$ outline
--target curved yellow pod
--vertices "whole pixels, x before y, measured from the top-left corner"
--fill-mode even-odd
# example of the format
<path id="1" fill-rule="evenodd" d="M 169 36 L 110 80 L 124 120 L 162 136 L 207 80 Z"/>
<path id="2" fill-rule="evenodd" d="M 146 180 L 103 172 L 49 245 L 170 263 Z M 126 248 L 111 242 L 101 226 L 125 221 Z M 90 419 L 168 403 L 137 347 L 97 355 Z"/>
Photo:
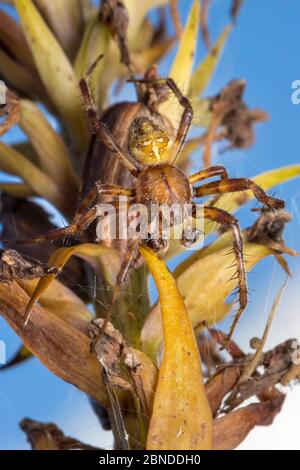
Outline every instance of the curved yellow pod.
<path id="1" fill-rule="evenodd" d="M 164 353 L 155 394 L 146 447 L 149 450 L 208 450 L 212 448 L 212 417 L 203 382 L 200 358 L 198 349 L 191 322 L 182 298 L 178 290 L 175 280 L 163 262 L 148 248 L 142 246 L 140 250 L 154 278 L 159 294 L 162 314 L 164 345 Z"/>

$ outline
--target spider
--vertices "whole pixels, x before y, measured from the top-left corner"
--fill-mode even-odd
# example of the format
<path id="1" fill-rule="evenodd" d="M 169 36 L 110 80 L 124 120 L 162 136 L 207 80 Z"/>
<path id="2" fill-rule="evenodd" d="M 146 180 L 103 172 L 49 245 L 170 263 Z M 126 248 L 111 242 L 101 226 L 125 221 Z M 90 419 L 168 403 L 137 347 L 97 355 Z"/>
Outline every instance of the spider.
<path id="1" fill-rule="evenodd" d="M 55 230 L 31 240 L 37 242 L 54 240 L 73 236 L 84 232 L 93 221 L 99 219 L 98 205 L 108 196 L 112 198 L 126 196 L 132 204 L 142 204 L 148 207 L 151 204 L 166 205 L 178 204 L 183 207 L 186 203 L 195 205 L 194 199 L 210 195 L 217 195 L 238 191 L 251 190 L 258 201 L 264 205 L 263 210 L 269 211 L 284 208 L 284 201 L 268 196 L 259 185 L 247 178 L 230 178 L 224 166 L 209 166 L 188 177 L 175 163 L 181 151 L 193 119 L 193 108 L 188 98 L 183 95 L 174 81 L 170 78 L 154 80 L 165 84 L 176 97 L 183 110 L 176 136 L 172 138 L 163 124 L 153 117 L 136 117 L 130 125 L 128 152 L 124 152 L 107 127 L 99 118 L 92 97 L 87 80 L 83 77 L 79 83 L 92 133 L 115 155 L 123 166 L 131 173 L 135 180 L 135 187 L 125 187 L 115 184 L 96 183 L 82 201 L 77 210 L 73 220 L 69 226 Z M 233 250 L 237 267 L 239 298 L 239 306 L 229 332 L 230 338 L 240 317 L 247 305 L 248 295 L 243 253 L 243 240 L 238 220 L 232 214 L 213 206 L 203 205 L 203 215 L 206 219 L 218 223 L 224 228 L 232 230 L 233 240 Z M 129 270 L 137 256 L 140 243 L 144 243 L 159 254 L 164 253 L 168 247 L 168 241 L 162 236 L 156 240 L 149 236 L 147 240 L 133 239 L 120 268 L 107 319 L 110 318 L 113 307 L 126 280 Z M 198 234 L 192 233 L 189 237 L 181 239 L 182 245 L 189 246 L 196 238 Z M 196 186 L 194 185 L 212 177 L 218 177 L 218 180 Z M 135 83 L 143 84 L 154 81 L 145 79 L 138 80 L 132 79 Z"/>

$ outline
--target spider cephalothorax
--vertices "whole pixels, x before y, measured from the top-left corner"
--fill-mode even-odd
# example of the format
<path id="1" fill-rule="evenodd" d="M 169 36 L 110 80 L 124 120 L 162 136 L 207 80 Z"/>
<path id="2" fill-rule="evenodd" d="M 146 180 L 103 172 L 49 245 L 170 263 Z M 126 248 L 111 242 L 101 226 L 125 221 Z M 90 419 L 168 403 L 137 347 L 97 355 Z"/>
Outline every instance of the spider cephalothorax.
<path id="1" fill-rule="evenodd" d="M 133 120 L 129 130 L 129 149 L 131 153 L 136 159 L 139 162 L 143 165 L 156 165 L 160 163 L 168 161 L 170 153 L 171 141 L 170 137 L 162 126 L 152 118 L 144 117 L 140 117 Z"/>

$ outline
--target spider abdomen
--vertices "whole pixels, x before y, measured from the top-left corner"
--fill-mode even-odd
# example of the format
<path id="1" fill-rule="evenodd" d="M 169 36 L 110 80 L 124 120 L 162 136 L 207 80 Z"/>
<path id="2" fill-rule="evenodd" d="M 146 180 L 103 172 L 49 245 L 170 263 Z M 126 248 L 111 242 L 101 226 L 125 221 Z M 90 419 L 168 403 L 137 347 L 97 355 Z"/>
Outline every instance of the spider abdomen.
<path id="1" fill-rule="evenodd" d="M 136 202 L 148 206 L 152 204 L 165 205 L 171 206 L 174 204 L 182 205 L 191 203 L 192 199 L 192 189 L 188 179 L 182 170 L 175 166 L 166 164 L 159 165 L 148 167 L 141 171 L 137 178 L 136 195 Z"/>

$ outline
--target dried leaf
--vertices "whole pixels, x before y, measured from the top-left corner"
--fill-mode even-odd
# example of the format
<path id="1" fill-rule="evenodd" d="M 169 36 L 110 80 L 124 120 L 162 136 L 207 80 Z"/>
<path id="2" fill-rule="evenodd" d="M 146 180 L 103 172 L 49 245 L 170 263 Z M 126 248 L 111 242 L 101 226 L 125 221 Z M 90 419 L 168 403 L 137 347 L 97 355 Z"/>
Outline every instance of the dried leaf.
<path id="1" fill-rule="evenodd" d="M 237 344 L 231 339 L 227 342 L 226 350 L 234 360 L 240 360 L 244 358 L 245 354 Z M 218 329 L 215 329 L 209 328 L 209 333 L 212 338 L 216 341 L 216 343 L 223 347 L 224 343 L 228 338 L 228 336 L 224 333 Z"/>
<path id="2" fill-rule="evenodd" d="M 153 64 L 158 63 L 169 51 L 174 44 L 174 38 L 170 38 L 161 40 L 150 46 L 142 48 L 140 51 L 131 55 L 132 61 L 136 70 L 143 74 L 147 68 Z"/>
<path id="3" fill-rule="evenodd" d="M 275 387 L 281 383 L 284 377 L 292 371 L 293 367 L 293 363 L 294 353 L 297 353 L 297 349 L 295 349 L 295 340 L 291 339 L 286 341 L 260 356 L 256 369 L 249 380 L 238 384 L 226 398 L 221 411 L 227 413 L 234 409 L 239 407 L 242 403 L 251 398 L 256 397 L 261 401 L 267 401 L 274 398 L 282 397 L 283 393 Z M 253 363 L 254 354 L 248 354 L 244 359 L 237 361 L 234 360 L 226 364 L 226 367 L 234 367 L 238 372 L 238 377 L 242 376 L 244 370 L 247 370 L 248 364 Z M 259 348 L 260 344 L 259 338 L 252 338 L 250 344 L 253 349 Z"/>
<path id="4" fill-rule="evenodd" d="M 71 163 L 70 156 L 65 144 L 59 134 L 51 126 L 45 116 L 35 104 L 28 100 L 20 100 L 20 106 L 21 116 L 19 125 L 27 136 L 36 152 L 41 170 L 49 176 L 59 187 L 63 189 L 65 198 L 76 198 L 78 190 L 78 183 L 77 178 Z"/>
<path id="5" fill-rule="evenodd" d="M 20 118 L 20 108 L 19 103 L 17 97 L 13 93 L 6 89 L 6 104 L 3 109 L 1 105 L 0 116 L 4 115 L 4 118 L 0 124 L 0 137 L 6 133 L 14 126 L 19 122 Z"/>
<path id="6" fill-rule="evenodd" d="M 275 253 L 277 254 L 273 255 L 275 256 L 275 258 L 281 267 L 286 273 L 288 276 L 292 277 L 292 273 L 291 272 L 288 264 L 284 257 L 280 254 Z"/>
<path id="7" fill-rule="evenodd" d="M 159 260 L 149 248 L 141 247 L 141 251 L 153 276 L 159 291 L 164 329 L 164 354 L 160 370 L 148 435 L 147 444 L 147 450 L 160 449 L 170 450 L 191 449 L 211 449 L 211 439 L 212 421 L 211 412 L 205 392 L 202 376 L 201 365 L 198 348 L 189 318 L 181 296 L 178 290 L 174 279 L 166 267 L 163 261 Z M 176 396 L 176 405 L 174 408 L 174 396 Z"/>
<path id="8" fill-rule="evenodd" d="M 227 26 L 222 33 L 221 33 L 214 46 L 209 52 L 206 57 L 203 61 L 196 69 L 193 73 L 190 83 L 188 94 L 193 100 L 196 96 L 202 95 L 205 89 L 211 80 L 219 61 L 227 40 L 232 28 L 231 26 Z"/>
<path id="9" fill-rule="evenodd" d="M 127 33 L 127 39 L 129 51 L 133 54 L 137 54 L 139 51 L 144 50 L 149 47 L 154 46 L 153 41 L 153 28 L 150 23 L 146 20 L 145 15 L 153 8 L 166 4 L 168 0 L 146 0 L 141 3 L 139 0 L 125 0 L 124 4 L 128 11 L 128 15 L 130 23 Z M 120 63 L 120 53 L 118 45 L 115 41 L 110 41 L 110 46 L 105 52 L 105 57 L 109 57 L 109 59 L 105 65 L 105 74 L 101 74 L 101 83 L 95 88 L 99 90 L 97 98 L 99 108 L 103 109 L 108 103 L 108 91 L 112 83 L 117 79 L 128 77 L 128 69 Z M 125 57 L 126 53 L 123 45 L 123 54 Z M 135 57 L 135 58 L 138 62 L 139 58 Z"/>
<path id="10" fill-rule="evenodd" d="M 0 260 L 0 282 L 7 283 L 14 281 L 12 280 L 34 279 L 42 277 L 54 272 L 57 273 L 57 268 L 48 268 L 50 267 L 39 262 L 34 264 L 25 259 L 16 251 L 12 249 L 7 249 L 3 250 L 0 250 L 1 255 Z"/>
<path id="11" fill-rule="evenodd" d="M 220 413 L 227 414 L 219 419 L 214 419 L 214 449 L 232 449 L 238 446 L 245 438 L 251 429 L 257 425 L 271 425 L 275 415 L 280 411 L 285 395 L 276 387 L 293 369 L 293 352 L 295 352 L 295 340 L 290 339 L 262 355 L 251 378 L 239 386 L 237 394 L 230 394 L 223 405 L 224 398 L 230 391 L 235 390 L 239 378 L 253 360 L 254 354 L 243 355 L 239 353 L 239 357 L 235 357 L 229 362 L 223 364 L 206 384 L 206 391 L 215 416 Z M 244 408 L 240 408 L 236 411 L 232 411 L 251 397 L 257 397 L 261 403 L 256 403 Z M 254 339 L 250 343 L 254 348 Z"/>
<path id="12" fill-rule="evenodd" d="M 72 138 L 76 139 L 77 148 L 83 151 L 86 147 L 88 133 L 83 110 L 80 106 L 80 95 L 75 74 L 73 68 L 54 35 L 49 29 L 38 11 L 31 0 L 14 0 L 15 6 L 19 14 L 22 27 L 29 45 L 33 54 L 40 76 L 54 104 L 68 126 Z"/>
<path id="13" fill-rule="evenodd" d="M 146 430 L 150 418 L 155 388 L 157 380 L 157 370 L 146 355 L 130 346 L 124 339 L 121 333 L 108 321 L 105 325 L 105 320 L 97 318 L 89 326 L 89 332 L 91 339 L 91 350 L 103 368 L 103 383 L 106 383 L 111 402 L 110 422 L 112 427 L 117 433 L 116 448 L 127 449 L 144 449 L 146 441 Z M 131 413 L 132 408 L 136 410 L 135 414 Z"/>
<path id="14" fill-rule="evenodd" d="M 9 15 L 1 9 L 0 14 L 0 42 L 3 48 L 0 53 L 0 61 L 4 67 L 0 66 L 1 74 L 9 86 L 16 85 L 12 87 L 18 91 L 22 91 L 26 96 L 42 99 L 47 106 L 49 105 L 45 89 L 39 77 L 31 51 L 28 45 L 24 34 L 20 25 Z M 13 73 L 17 71 L 20 72 L 18 76 Z"/>
<path id="15" fill-rule="evenodd" d="M 261 401 L 268 401 L 279 398 L 283 399 L 284 395 L 277 387 L 283 380 L 293 369 L 293 359 L 295 352 L 297 355 L 297 349 L 295 349 L 296 340 L 291 339 L 262 354 L 251 377 L 237 388 L 238 382 L 243 373 L 253 361 L 255 354 L 244 354 L 240 349 L 237 355 L 232 356 L 232 360 L 220 364 L 214 374 L 206 383 L 206 392 L 212 408 L 213 414 L 215 416 L 221 413 L 229 413 L 236 408 L 240 407 L 242 403 L 251 398 L 256 397 Z M 220 343 L 226 336 L 221 332 L 216 332 L 214 336 Z M 260 342 L 257 338 L 253 338 L 250 343 L 251 347 L 254 347 L 255 343 Z M 271 424 L 267 420 L 264 424 Z"/>
<path id="16" fill-rule="evenodd" d="M 88 324 L 92 319 L 92 315 L 84 303 L 74 292 L 57 280 L 54 280 L 48 287 L 46 291 L 40 296 L 39 301 L 42 307 L 48 310 L 53 314 L 60 318 L 84 333 L 87 333 Z M 32 297 L 38 282 L 37 280 L 26 280 L 22 281 L 18 281 L 28 295 Z"/>
<path id="17" fill-rule="evenodd" d="M 30 186 L 26 184 L 18 183 L 0 183 L 0 191 L 3 191 L 15 197 L 22 198 L 27 198 L 35 196 L 36 194 Z"/>
<path id="18" fill-rule="evenodd" d="M 98 14 L 91 19 L 85 30 L 84 36 L 82 40 L 81 45 L 76 58 L 74 67 L 78 80 L 87 74 L 90 68 L 99 57 L 103 56 L 97 64 L 89 78 L 90 87 L 92 91 L 95 102 L 97 103 L 101 84 L 100 80 L 104 69 L 109 59 L 110 35 L 106 26 L 99 20 L 99 16 Z"/>
<path id="19" fill-rule="evenodd" d="M 51 0 L 51 3 L 47 0 L 33 0 L 52 30 L 69 57 L 73 59 L 77 51 L 80 44 L 83 26 L 81 6 L 79 1 L 69 0 Z"/>
<path id="20" fill-rule="evenodd" d="M 110 256 L 111 263 L 114 263 L 116 258 L 116 254 L 114 250 L 97 244 L 86 243 L 67 248 L 60 248 L 53 253 L 48 263 L 50 267 L 55 267 L 58 271 L 63 269 L 64 266 L 73 255 L 79 255 L 89 257 L 98 257 L 102 255 Z M 57 274 L 50 274 L 42 278 L 41 278 L 34 290 L 25 311 L 26 322 L 28 321 L 31 310 L 35 302 L 39 300 L 41 296 L 51 284 L 55 278 Z"/>
<path id="21" fill-rule="evenodd" d="M 27 43 L 23 32 L 19 24 L 9 15 L 5 11 L 1 10 L 0 13 L 0 40 L 1 44 L 5 46 L 5 48 L 16 61 L 25 66 L 32 72 L 36 72 L 33 56 Z M 37 72 L 35 77 L 38 78 Z"/>
<path id="22" fill-rule="evenodd" d="M 256 403 L 232 412 L 229 414 L 214 421 L 213 432 L 213 450 L 228 450 L 235 449 L 246 437 L 255 426 L 260 425 L 271 424 L 274 418 L 281 410 L 284 399 L 284 396 L 276 399 L 260 403 Z"/>
<path id="23" fill-rule="evenodd" d="M 17 151 L 22 154 L 31 161 L 31 162 L 36 164 L 38 160 L 37 156 L 31 144 L 27 141 L 23 141 L 12 144 L 13 149 Z"/>
<path id="24" fill-rule="evenodd" d="M 111 36 L 115 41 L 118 46 L 120 58 L 120 63 L 124 65 L 129 69 L 131 69 L 131 60 L 129 55 L 127 34 L 129 23 L 129 19 L 128 12 L 123 2 L 124 1 L 112 0 L 102 0 L 100 10 L 99 17 L 101 21 L 106 25 L 109 31 Z"/>
<path id="25" fill-rule="evenodd" d="M 25 157 L 9 146 L 0 141 L 0 168 L 4 171 L 20 177 L 36 194 L 43 197 L 64 213 L 68 208 L 66 205 L 65 197 L 51 178 L 49 177 Z"/>
<path id="26" fill-rule="evenodd" d="M 91 351 L 94 353 L 104 370 L 104 376 L 103 381 L 107 381 L 111 387 L 118 387 L 123 390 L 126 391 L 132 390 L 132 385 L 126 372 L 126 368 L 136 371 L 141 364 L 134 351 L 123 338 L 120 332 L 109 322 L 105 323 L 105 319 L 98 318 L 93 320 L 89 326 L 88 331 L 91 338 Z"/>
<path id="27" fill-rule="evenodd" d="M 140 362 L 140 366 L 138 370 L 138 378 L 140 382 L 141 392 L 136 394 L 140 397 L 144 394 L 144 399 L 146 403 L 147 415 L 149 418 L 153 408 L 153 404 L 158 375 L 158 371 L 153 362 L 149 358 L 148 356 L 141 351 L 134 349 L 134 352 Z"/>
<path id="28" fill-rule="evenodd" d="M 31 71 L 30 71 L 23 65 L 15 61 L 5 50 L 0 47 L 0 74 L 8 86 L 18 92 L 26 96 L 29 96 L 33 98 L 39 98 L 43 100 L 48 105 L 48 101 L 45 97 L 45 92 L 41 83 L 40 80 L 35 78 Z"/>
<path id="29" fill-rule="evenodd" d="M 283 376 L 281 380 L 281 384 L 284 386 L 286 386 L 292 381 L 296 379 L 299 381 L 300 377 L 300 364 L 293 364 L 293 365 L 287 373 Z M 299 351 L 298 352 L 298 356 L 300 356 Z"/>
<path id="30" fill-rule="evenodd" d="M 26 418 L 20 422 L 21 429 L 25 432 L 33 450 L 99 450 L 101 449 L 83 443 L 72 437 L 65 436 L 61 430 L 53 423 L 42 423 Z"/>
<path id="31" fill-rule="evenodd" d="M 39 306 L 35 306 L 31 321 L 25 327 L 24 320 L 24 307 L 29 299 L 24 290 L 15 282 L 14 282 L 8 285 L 0 284 L 0 308 L 1 314 L 11 326 L 24 344 L 49 370 L 64 380 L 71 383 L 104 405 L 108 404 L 106 389 L 101 383 L 101 368 L 98 362 L 90 353 L 90 343 L 88 337 L 66 322 Z"/>
<path id="32" fill-rule="evenodd" d="M 44 208 L 32 201 L 26 199 L 10 197 L 8 194 L 2 193 L 0 201 L 1 205 L 0 220 L 2 227 L 1 239 L 7 240 L 26 239 L 39 234 L 49 232 L 57 227 L 49 220 L 49 215 Z M 91 272 L 91 270 L 83 260 L 77 257 L 73 257 L 60 275 L 60 281 L 64 283 L 85 301 L 89 299 L 85 283 L 86 276 Z M 47 263 L 51 255 L 56 249 L 55 245 L 51 244 L 37 244 L 18 245 L 18 252 L 24 256 L 28 260 L 36 264 L 38 262 Z M 4 244 L 6 248 L 15 248 L 13 241 L 10 245 L 8 242 Z"/>
<path id="33" fill-rule="evenodd" d="M 210 148 L 214 140 L 222 140 L 226 139 L 230 142 L 230 146 L 225 149 L 238 148 L 248 148 L 254 143 L 255 139 L 254 125 L 260 122 L 264 122 L 269 119 L 268 114 L 259 109 L 249 109 L 243 98 L 246 84 L 245 80 L 231 80 L 215 97 L 211 98 L 212 119 L 207 138 L 207 147 L 204 151 L 209 155 L 203 158 L 208 165 L 209 161 Z"/>
<path id="34" fill-rule="evenodd" d="M 143 0 L 143 3 L 139 0 L 124 0 L 124 4 L 128 12 L 129 19 L 130 21 L 130 25 L 128 29 L 128 39 L 130 44 L 134 40 L 137 35 L 140 28 L 144 19 L 150 10 L 166 5 L 168 2 L 168 0 Z"/>
<path id="35" fill-rule="evenodd" d="M 238 380 L 240 371 L 238 367 L 227 367 L 214 375 L 205 385 L 206 392 L 211 408 L 213 416 L 215 417 L 220 408 L 224 398 L 233 388 L 236 384 Z"/>

